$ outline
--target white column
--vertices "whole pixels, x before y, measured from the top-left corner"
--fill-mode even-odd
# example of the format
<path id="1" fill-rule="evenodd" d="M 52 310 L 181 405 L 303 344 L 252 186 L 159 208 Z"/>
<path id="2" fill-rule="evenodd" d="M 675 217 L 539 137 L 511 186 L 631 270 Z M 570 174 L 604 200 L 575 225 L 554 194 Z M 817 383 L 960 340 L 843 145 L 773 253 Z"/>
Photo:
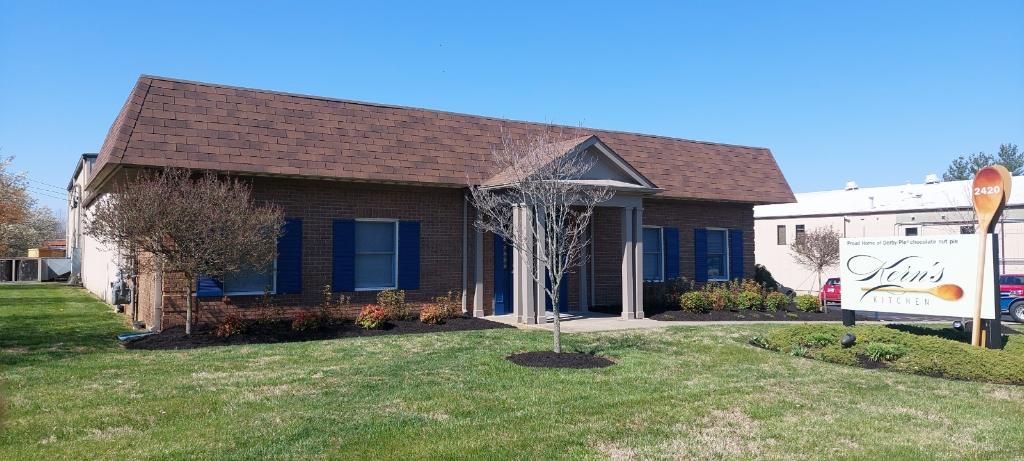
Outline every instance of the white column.
<path id="1" fill-rule="evenodd" d="M 635 208 L 634 227 L 635 244 L 634 257 L 634 274 L 635 290 L 634 294 L 635 318 L 640 319 L 644 318 L 644 294 L 643 285 L 644 277 L 643 270 L 644 266 L 643 253 L 643 208 Z"/>
<path id="2" fill-rule="evenodd" d="M 524 249 L 518 252 L 519 263 L 516 267 L 516 283 L 520 286 L 519 297 L 515 300 L 522 313 L 521 321 L 528 324 L 538 324 L 536 304 L 537 291 L 532 269 L 533 265 L 526 259 L 533 256 L 533 252 Z M 518 207 L 519 223 L 516 229 L 522 237 L 518 239 L 526 248 L 533 248 L 536 243 L 532 228 L 535 224 L 533 213 L 526 207 Z"/>
<path id="3" fill-rule="evenodd" d="M 534 266 L 537 274 L 535 279 L 536 287 L 535 292 L 536 296 L 535 305 L 536 309 L 537 323 L 541 324 L 546 323 L 546 301 L 547 301 L 545 277 L 546 271 L 541 257 L 546 251 L 545 247 L 546 241 L 545 224 L 543 214 L 535 214 L 531 223 L 536 227 L 536 237 L 534 255 Z"/>
<path id="4" fill-rule="evenodd" d="M 622 319 L 627 320 L 635 318 L 635 293 L 634 245 L 634 233 L 635 227 L 633 223 L 634 207 L 624 207 L 622 210 L 622 236 L 623 236 L 621 273 L 622 309 Z"/>
<path id="5" fill-rule="evenodd" d="M 474 257 L 475 261 L 474 276 L 473 317 L 484 317 L 483 299 L 484 283 L 483 232 L 476 228 L 475 235 L 475 248 Z"/>
<path id="6" fill-rule="evenodd" d="M 589 261 L 584 259 L 579 268 L 579 312 L 589 312 L 589 290 L 588 269 Z M 589 254 L 591 243 L 581 249 L 583 255 Z"/>
<path id="7" fill-rule="evenodd" d="M 511 265 L 513 273 L 512 287 L 513 295 L 513 301 L 512 308 L 517 322 L 521 323 L 525 322 L 525 312 L 523 308 L 523 287 L 520 278 L 522 274 L 521 270 L 521 257 L 520 250 L 514 247 L 511 253 L 512 258 Z M 516 206 L 512 211 L 512 228 L 514 233 L 519 236 L 521 223 L 520 209 Z"/>

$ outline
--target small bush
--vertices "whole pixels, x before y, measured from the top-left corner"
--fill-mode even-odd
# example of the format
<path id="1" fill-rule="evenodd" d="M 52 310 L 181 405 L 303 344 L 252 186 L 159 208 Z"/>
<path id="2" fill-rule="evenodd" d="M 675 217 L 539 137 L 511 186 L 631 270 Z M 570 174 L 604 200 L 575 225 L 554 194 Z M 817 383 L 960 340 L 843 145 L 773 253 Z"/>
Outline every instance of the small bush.
<path id="1" fill-rule="evenodd" d="M 680 306 L 685 311 L 699 313 L 705 313 L 711 310 L 711 300 L 707 293 L 703 291 L 692 291 L 683 294 L 680 298 Z"/>
<path id="2" fill-rule="evenodd" d="M 356 320 L 356 324 L 365 329 L 380 329 L 390 317 L 390 314 L 387 309 L 381 306 L 373 304 L 371 304 L 364 307 L 360 312 Z"/>
<path id="3" fill-rule="evenodd" d="M 742 291 L 736 296 L 738 307 L 747 309 L 758 310 L 762 310 L 764 306 L 764 298 L 759 291 L 746 290 L 748 291 Z"/>
<path id="4" fill-rule="evenodd" d="M 312 331 L 321 329 L 326 327 L 329 325 L 330 321 L 329 317 L 325 317 L 321 311 L 304 310 L 296 313 L 292 316 L 291 329 L 294 331 Z"/>
<path id="5" fill-rule="evenodd" d="M 410 311 L 405 299 L 405 294 L 404 290 L 387 289 L 378 293 L 377 298 L 377 305 L 383 308 L 387 313 L 389 320 L 404 320 L 410 318 Z"/>
<path id="6" fill-rule="evenodd" d="M 444 296 L 435 297 L 434 304 L 442 318 L 453 318 L 461 315 L 461 300 L 455 295 L 455 291 L 451 290 Z M 423 317 L 421 311 L 421 321 Z"/>
<path id="7" fill-rule="evenodd" d="M 445 319 L 449 317 L 444 308 L 436 304 L 430 304 L 423 307 L 420 311 L 419 318 L 422 323 L 429 324 L 439 324 L 443 323 Z"/>
<path id="8" fill-rule="evenodd" d="M 728 286 L 723 284 L 715 284 L 706 290 L 711 301 L 711 310 L 728 310 L 737 308 L 736 294 L 730 290 Z"/>
<path id="9" fill-rule="evenodd" d="M 771 312 L 785 310 L 792 302 L 791 298 L 780 292 L 776 291 L 773 291 L 766 294 L 764 300 L 764 309 Z"/>
<path id="10" fill-rule="evenodd" d="M 807 357 L 808 353 L 808 349 L 806 347 L 799 345 L 793 345 L 790 349 L 790 355 L 797 357 Z"/>
<path id="11" fill-rule="evenodd" d="M 817 312 L 820 308 L 820 302 L 818 297 L 813 295 L 806 294 L 804 295 L 800 295 L 795 298 L 795 305 L 800 311 L 807 312 Z"/>
<path id="12" fill-rule="evenodd" d="M 226 316 L 216 327 L 213 332 L 216 337 L 225 338 L 245 333 L 248 328 L 249 323 L 238 315 L 233 313 Z"/>
<path id="13" fill-rule="evenodd" d="M 897 360 L 907 354 L 907 347 L 900 344 L 880 342 L 873 342 L 866 345 L 864 349 L 864 355 L 876 361 L 884 361 L 889 362 Z"/>

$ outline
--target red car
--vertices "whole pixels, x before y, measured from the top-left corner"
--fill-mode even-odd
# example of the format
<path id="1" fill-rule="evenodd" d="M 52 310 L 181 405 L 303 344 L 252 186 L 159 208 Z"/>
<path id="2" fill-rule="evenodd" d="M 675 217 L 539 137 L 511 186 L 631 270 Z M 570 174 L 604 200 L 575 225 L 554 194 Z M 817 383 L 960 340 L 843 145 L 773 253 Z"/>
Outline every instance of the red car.
<path id="1" fill-rule="evenodd" d="M 822 306 L 826 306 L 830 304 L 840 305 L 841 301 L 841 289 L 840 280 L 838 277 L 828 278 L 819 294 L 819 300 Z"/>
<path id="2" fill-rule="evenodd" d="M 1012 296 L 1017 297 L 1024 297 L 1024 274 L 1003 274 L 999 276 L 1000 292 L 1003 293 L 1007 293 Z"/>

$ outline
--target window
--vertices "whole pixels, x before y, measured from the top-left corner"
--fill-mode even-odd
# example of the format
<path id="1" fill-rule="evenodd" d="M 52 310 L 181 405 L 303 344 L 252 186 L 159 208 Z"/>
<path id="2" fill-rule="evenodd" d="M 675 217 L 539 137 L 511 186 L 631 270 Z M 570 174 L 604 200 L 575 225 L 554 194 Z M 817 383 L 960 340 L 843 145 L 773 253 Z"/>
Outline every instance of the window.
<path id="1" fill-rule="evenodd" d="M 777 245 L 787 245 L 786 236 L 786 225 L 777 225 Z"/>
<path id="2" fill-rule="evenodd" d="M 664 280 L 663 247 L 663 232 L 661 227 L 643 227 L 643 271 L 644 281 L 659 282 Z"/>
<path id="3" fill-rule="evenodd" d="M 276 293 L 276 260 L 274 265 L 270 270 L 266 271 L 251 269 L 244 269 L 241 271 L 224 276 L 223 289 L 225 295 L 261 295 L 267 292 L 272 293 Z"/>
<path id="4" fill-rule="evenodd" d="M 805 235 L 805 226 L 803 225 L 795 225 L 795 231 L 794 240 L 797 241 L 801 240 Z"/>
<path id="5" fill-rule="evenodd" d="M 966 225 L 964 226 L 960 226 L 960 234 L 974 234 L 975 232 L 975 227 L 972 225 Z"/>
<path id="6" fill-rule="evenodd" d="M 728 258 L 727 231 L 724 229 L 707 229 L 707 276 L 708 280 L 728 280 L 729 276 L 728 271 Z"/>
<path id="7" fill-rule="evenodd" d="M 918 234 L 918 228 L 916 227 L 908 227 L 904 229 L 905 236 L 917 236 Z"/>
<path id="8" fill-rule="evenodd" d="M 355 222 L 355 289 L 367 291 L 396 288 L 397 272 L 397 221 L 368 220 Z"/>

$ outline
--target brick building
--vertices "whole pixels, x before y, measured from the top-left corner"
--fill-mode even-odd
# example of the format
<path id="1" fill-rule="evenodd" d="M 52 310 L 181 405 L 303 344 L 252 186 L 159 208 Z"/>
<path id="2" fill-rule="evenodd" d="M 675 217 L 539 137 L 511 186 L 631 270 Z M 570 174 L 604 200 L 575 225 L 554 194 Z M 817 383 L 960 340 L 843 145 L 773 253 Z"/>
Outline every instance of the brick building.
<path id="1" fill-rule="evenodd" d="M 84 184 L 82 202 L 86 209 L 110 190 L 113 180 L 131 170 L 169 166 L 222 172 L 251 180 L 255 197 L 281 205 L 287 219 L 274 270 L 264 273 L 239 273 L 218 281 L 205 280 L 197 287 L 199 323 L 208 323 L 230 311 L 246 316 L 261 314 L 252 306 L 269 286 L 282 313 L 318 304 L 325 284 L 354 297 L 353 309 L 372 300 L 379 289 L 403 288 L 411 302 L 423 302 L 451 291 L 462 294 L 464 311 L 473 315 L 513 314 L 524 323 L 544 322 L 544 303 L 523 273 L 522 261 L 498 238 L 475 231 L 467 187 L 494 180 L 490 151 L 500 143 L 501 131 L 514 136 L 563 127 L 478 116 L 141 76 L 89 168 L 78 168 L 72 182 Z M 590 264 L 575 269 L 569 276 L 565 308 L 582 312 L 593 306 L 621 306 L 624 319 L 644 317 L 643 285 L 683 276 L 700 282 L 753 276 L 753 205 L 793 202 L 792 193 L 769 150 L 614 131 L 564 127 L 580 135 L 569 148 L 594 156 L 594 166 L 585 178 L 613 189 L 615 196 L 598 209 L 593 224 Z M 187 288 L 172 273 L 140 276 L 138 301 L 127 308 L 133 318 L 155 329 L 181 324 Z M 101 295 L 109 292 L 108 280 L 85 273 L 93 266 L 108 275 L 116 257 L 110 250 L 87 240 L 82 246 L 82 278 L 87 288 Z"/>

